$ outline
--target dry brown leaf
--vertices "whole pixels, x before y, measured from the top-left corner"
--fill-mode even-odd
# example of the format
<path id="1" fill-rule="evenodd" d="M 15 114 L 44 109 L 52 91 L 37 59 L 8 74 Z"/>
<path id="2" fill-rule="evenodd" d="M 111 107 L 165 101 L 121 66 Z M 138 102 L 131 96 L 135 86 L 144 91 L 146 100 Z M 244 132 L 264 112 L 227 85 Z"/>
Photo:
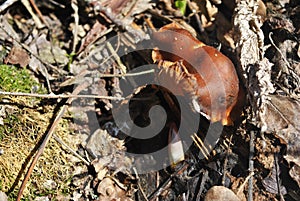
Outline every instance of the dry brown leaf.
<path id="1" fill-rule="evenodd" d="M 90 136 L 87 143 L 86 148 L 89 152 L 91 154 L 96 157 L 101 157 L 115 154 L 119 152 L 123 152 L 125 150 L 124 143 L 123 141 L 116 138 L 111 137 L 105 130 L 98 129 Z"/>
<path id="2" fill-rule="evenodd" d="M 150 0 L 101 0 L 103 1 L 99 1 L 100 5 L 104 7 L 110 8 L 110 12 L 115 14 L 117 19 L 127 18 L 129 23 L 131 23 L 133 20 L 133 16 L 137 14 L 141 13 L 148 9 L 152 8 L 152 4 L 153 5 Z"/>
<path id="3" fill-rule="evenodd" d="M 280 139 L 287 147 L 287 151 L 284 157 L 287 161 L 295 163 L 294 167 L 290 171 L 291 176 L 298 184 L 300 186 L 299 172 L 300 160 L 299 154 L 300 146 L 300 127 L 299 123 L 300 113 L 300 102 L 291 98 L 285 96 L 273 95 L 269 95 L 266 104 L 265 110 L 262 114 L 263 130 L 268 133 L 275 133 Z"/>
<path id="4" fill-rule="evenodd" d="M 274 164 L 276 162 L 274 160 L 273 167 L 270 175 L 263 179 L 262 184 L 268 192 L 275 194 L 277 194 L 279 193 L 278 191 L 280 190 L 280 194 L 284 195 L 288 193 L 287 192 L 286 187 L 281 184 L 282 183 L 281 179 L 279 175 L 280 175 L 280 170 L 277 165 Z"/>
<path id="5" fill-rule="evenodd" d="M 96 172 L 98 177 L 102 178 L 111 171 L 118 172 L 122 172 L 125 174 L 129 173 L 132 165 L 132 160 L 126 156 L 125 151 L 126 149 L 124 145 L 124 141 L 110 136 L 106 130 L 98 129 L 87 139 L 86 149 L 92 156 L 96 158 L 92 163 Z"/>
<path id="6" fill-rule="evenodd" d="M 27 52 L 23 49 L 19 47 L 13 46 L 7 57 L 4 59 L 4 63 L 8 63 L 16 65 L 17 64 L 18 64 L 22 67 L 26 67 L 29 63 L 30 59 L 30 57 Z"/>
<path id="7" fill-rule="evenodd" d="M 267 99 L 265 105 L 266 103 L 265 111 L 262 112 L 261 121 L 262 119 L 262 130 L 268 133 L 275 133 L 283 142 L 287 144 L 287 152 L 284 158 L 289 162 L 293 162 L 300 166 L 300 159 L 299 155 L 300 145 L 300 127 L 299 123 L 300 115 L 300 102 L 285 96 L 273 95 L 269 95 Z"/>
<path id="8" fill-rule="evenodd" d="M 89 45 L 93 43 L 103 35 L 103 33 L 108 29 L 98 21 L 97 20 L 91 29 L 90 29 L 88 33 L 82 41 L 81 45 L 77 53 L 78 54 L 85 50 Z"/>

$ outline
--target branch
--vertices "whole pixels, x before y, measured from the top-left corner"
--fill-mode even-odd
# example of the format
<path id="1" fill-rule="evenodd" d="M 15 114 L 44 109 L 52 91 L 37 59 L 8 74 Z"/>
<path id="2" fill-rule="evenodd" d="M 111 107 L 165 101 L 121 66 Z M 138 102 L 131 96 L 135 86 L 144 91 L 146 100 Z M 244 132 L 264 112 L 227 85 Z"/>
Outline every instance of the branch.
<path id="1" fill-rule="evenodd" d="M 23 96 L 32 97 L 43 98 L 54 99 L 71 98 L 83 98 L 100 99 L 117 100 L 123 100 L 126 98 L 120 97 L 108 96 L 90 95 L 86 95 L 68 94 L 62 94 L 58 95 L 52 94 L 40 94 L 32 93 L 14 92 L 8 92 L 0 91 L 0 95 L 15 96 Z"/>

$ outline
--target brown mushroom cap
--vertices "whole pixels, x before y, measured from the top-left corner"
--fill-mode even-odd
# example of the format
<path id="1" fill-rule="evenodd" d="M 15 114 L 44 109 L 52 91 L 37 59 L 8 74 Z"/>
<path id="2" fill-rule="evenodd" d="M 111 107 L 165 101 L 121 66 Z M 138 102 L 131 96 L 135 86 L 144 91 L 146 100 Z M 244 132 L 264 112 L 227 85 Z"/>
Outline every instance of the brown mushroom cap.
<path id="1" fill-rule="evenodd" d="M 192 34 L 186 30 L 179 27 L 173 23 L 163 27 L 159 31 L 154 33 L 152 38 L 157 48 L 153 50 L 152 55 L 154 62 L 158 62 L 161 69 L 161 79 L 162 85 L 170 88 L 175 95 L 187 95 L 192 96 L 195 108 L 198 112 L 202 112 L 209 116 L 212 122 L 220 121 L 224 125 L 232 124 L 229 115 L 237 100 L 239 89 L 239 80 L 234 66 L 230 59 L 214 48 L 206 45 L 192 36 Z"/>

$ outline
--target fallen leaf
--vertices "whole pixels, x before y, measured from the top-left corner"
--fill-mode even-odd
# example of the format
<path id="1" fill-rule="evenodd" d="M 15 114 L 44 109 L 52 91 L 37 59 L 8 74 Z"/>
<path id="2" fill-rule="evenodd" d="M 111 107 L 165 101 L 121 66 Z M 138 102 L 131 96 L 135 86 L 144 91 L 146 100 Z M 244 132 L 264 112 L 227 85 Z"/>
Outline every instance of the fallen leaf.
<path id="1" fill-rule="evenodd" d="M 275 133 L 276 136 L 278 136 L 282 143 L 286 144 L 287 148 L 286 155 L 283 157 L 290 163 L 295 163 L 295 166 L 291 169 L 290 173 L 293 179 L 298 182 L 299 187 L 299 176 L 300 157 L 299 153 L 300 147 L 300 127 L 299 123 L 300 115 L 300 104 L 299 100 L 292 99 L 286 96 L 276 95 L 269 95 L 265 102 L 266 106 L 264 111 L 262 113 L 262 131 L 269 133 Z"/>
<path id="2" fill-rule="evenodd" d="M 279 193 L 278 191 L 280 190 L 280 194 L 284 195 L 287 194 L 287 191 L 285 187 L 281 184 L 281 180 L 279 174 L 280 176 L 280 170 L 277 165 L 274 164 L 270 175 L 263 179 L 262 183 L 266 190 L 271 193 L 276 194 L 278 194 Z M 277 167 L 277 171 L 276 169 Z M 274 162 L 275 164 L 275 161 Z"/>
<path id="3" fill-rule="evenodd" d="M 299 155 L 300 145 L 300 126 L 299 122 L 300 118 L 300 101 L 284 96 L 276 95 L 269 95 L 266 100 L 265 105 L 266 103 L 265 111 L 262 112 L 262 130 L 268 133 L 275 133 L 283 142 L 287 144 L 287 154 L 283 157 L 289 162 L 293 162 L 300 166 L 300 159 Z"/>
<path id="4" fill-rule="evenodd" d="M 13 46 L 7 57 L 4 59 L 4 63 L 6 64 L 11 63 L 9 64 L 20 65 L 21 67 L 25 67 L 29 64 L 30 60 L 30 57 L 27 52 L 23 49 L 19 47 Z"/>

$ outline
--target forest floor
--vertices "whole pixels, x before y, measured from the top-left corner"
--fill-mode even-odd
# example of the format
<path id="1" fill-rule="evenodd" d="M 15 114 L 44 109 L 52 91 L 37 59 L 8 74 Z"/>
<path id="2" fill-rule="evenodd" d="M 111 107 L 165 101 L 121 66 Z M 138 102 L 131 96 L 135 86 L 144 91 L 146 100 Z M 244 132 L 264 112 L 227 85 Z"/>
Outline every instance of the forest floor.
<path id="1" fill-rule="evenodd" d="M 0 0 L 0 200 L 76 200 L 122 201 L 191 200 L 220 201 L 224 200 L 257 201 L 283 200 L 292 201 L 300 200 L 300 45 L 300 0 L 253 1 L 211 0 L 48 0 L 41 1 L 27 0 Z M 200 84 L 193 85 L 195 75 L 189 71 L 187 61 L 202 62 L 195 49 L 204 49 L 201 45 L 214 47 L 232 61 L 239 79 L 239 96 L 231 114 L 232 124 L 210 121 L 210 115 L 206 112 L 197 113 L 190 94 L 181 95 L 184 90 L 192 93 Z M 158 30 L 168 24 L 190 32 L 190 36 L 183 39 L 166 35 L 159 45 L 154 37 Z M 164 44 L 172 51 L 185 49 L 170 62 L 157 47 Z M 212 59 L 203 67 L 206 74 L 217 62 Z M 206 78 L 205 85 L 219 86 L 210 78 Z M 236 74 L 233 69 L 233 74 L 219 74 L 222 78 L 229 79 Z M 154 60 L 158 57 L 162 59 L 160 64 Z M 196 42 L 201 46 L 190 45 Z"/>

